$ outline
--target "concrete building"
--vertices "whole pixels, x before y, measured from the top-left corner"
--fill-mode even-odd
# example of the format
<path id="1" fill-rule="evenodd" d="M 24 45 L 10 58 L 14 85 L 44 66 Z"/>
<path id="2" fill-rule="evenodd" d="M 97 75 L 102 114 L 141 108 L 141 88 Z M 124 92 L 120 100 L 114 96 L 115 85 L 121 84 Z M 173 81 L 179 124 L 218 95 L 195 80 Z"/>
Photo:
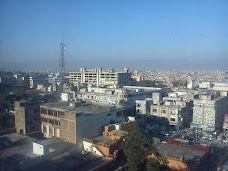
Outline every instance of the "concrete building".
<path id="1" fill-rule="evenodd" d="M 71 100 L 75 99 L 75 92 L 73 91 L 66 93 L 61 93 L 61 100 L 64 101 L 69 102 Z"/>
<path id="2" fill-rule="evenodd" d="M 57 75 L 53 74 L 49 74 L 47 78 L 48 85 L 49 84 L 55 85 L 57 81 L 58 78 Z"/>
<path id="3" fill-rule="evenodd" d="M 222 130 L 223 125 L 224 115 L 228 113 L 228 96 L 219 97 L 218 95 L 214 94 L 202 94 L 204 95 L 200 95 L 199 99 L 194 100 L 193 115 L 193 128 L 195 124 L 196 126 L 205 129 L 219 130 Z"/>
<path id="4" fill-rule="evenodd" d="M 84 138 L 83 141 L 83 147 L 85 151 L 88 151 L 101 156 L 106 157 L 114 157 L 118 156 L 121 152 L 119 151 L 123 150 L 123 143 L 129 132 L 130 132 L 137 129 L 137 126 L 136 121 L 129 121 L 125 122 L 122 122 L 118 124 L 116 124 L 106 125 L 104 128 L 103 135 L 91 138 Z"/>
<path id="5" fill-rule="evenodd" d="M 192 105 L 192 101 L 184 100 L 183 98 L 179 97 L 173 98 L 175 97 L 164 97 L 162 102 L 157 104 L 152 105 L 151 114 L 162 118 L 167 118 L 169 122 L 169 126 L 170 125 L 181 127 L 187 127 L 189 126 L 191 121 L 192 121 L 192 108 L 191 110 Z"/>
<path id="6" fill-rule="evenodd" d="M 24 81 L 24 75 L 20 74 L 14 74 L 15 79 L 16 77 L 17 85 L 18 85 L 22 86 Z"/>
<path id="7" fill-rule="evenodd" d="M 156 96 L 156 94 L 153 95 L 154 99 L 157 101 L 159 101 L 162 93 L 163 91 L 163 89 L 157 88 L 151 88 L 145 87 L 147 88 L 142 87 L 132 88 L 132 86 L 125 86 L 122 88 L 115 88 L 117 89 L 111 88 L 89 87 L 86 89 L 81 89 L 77 96 L 77 98 L 78 98 L 84 101 L 89 101 L 101 103 L 110 104 L 117 104 L 123 99 L 127 102 L 132 105 L 135 105 L 135 101 L 138 100 L 142 100 L 146 98 L 152 98 L 152 94 L 155 92 L 160 92 L 160 94 Z"/>
<path id="8" fill-rule="evenodd" d="M 89 138 L 97 136 L 102 133 L 102 127 L 107 124 L 119 122 L 123 119 L 123 113 L 124 107 L 118 106 L 108 105 L 88 104 L 84 104 L 80 102 L 59 102 L 55 103 L 51 103 L 44 105 L 40 105 L 41 115 L 41 119 L 42 123 L 41 125 L 42 133 L 47 137 L 57 137 L 65 140 L 68 142 L 76 144 L 80 149 L 82 146 L 82 139 L 85 137 Z"/>
<path id="9" fill-rule="evenodd" d="M 37 76 L 30 76 L 29 78 L 29 82 L 30 88 L 37 88 L 38 83 L 39 84 L 46 85 L 47 83 L 47 76 L 45 75 L 41 75 Z"/>
<path id="10" fill-rule="evenodd" d="M 0 77 L 0 83 L 6 84 L 9 85 L 17 85 L 17 81 L 15 77 L 14 78 L 12 74 L 12 76 L 10 75 L 3 76 L 5 75 L 1 76 Z"/>
<path id="11" fill-rule="evenodd" d="M 38 141 L 34 141 L 33 144 L 33 153 L 38 155 L 41 156 L 43 155 L 48 156 L 46 155 L 52 153 L 53 155 L 53 151 L 55 154 L 56 152 L 61 154 L 63 152 L 67 149 L 71 149 L 73 146 L 73 144 L 68 143 L 61 139 L 56 138 L 52 138 L 50 139 L 46 139 Z"/>
<path id="12" fill-rule="evenodd" d="M 28 134 L 39 133 L 40 131 L 41 120 L 40 115 L 40 103 L 36 102 L 32 102 L 16 101 L 15 104 L 15 124 L 16 132 L 22 134 L 26 135 Z"/>
<path id="13" fill-rule="evenodd" d="M 196 83 L 195 80 L 194 80 L 189 76 L 187 79 L 187 89 L 191 89 L 190 90 L 195 88 L 196 87 Z"/>
<path id="14" fill-rule="evenodd" d="M 139 75 L 135 75 L 131 76 L 132 80 L 136 82 L 140 82 L 144 80 L 144 77 Z"/>
<path id="15" fill-rule="evenodd" d="M 209 81 L 205 82 L 202 82 L 198 84 L 199 86 L 199 88 L 205 88 L 206 89 L 211 88 L 212 85 L 211 82 L 207 82 Z"/>
<path id="16" fill-rule="evenodd" d="M 104 157 L 108 157 L 117 156 L 120 149 L 121 151 L 122 149 L 122 144 L 124 140 L 128 133 L 126 131 L 116 130 L 114 125 L 109 125 L 104 127 L 103 135 L 95 137 L 91 139 L 85 138 L 83 140 L 83 146 L 84 150 L 85 150 Z"/>
<path id="17" fill-rule="evenodd" d="M 136 100 L 136 114 L 141 114 L 150 115 L 151 113 L 151 107 L 153 103 L 153 100 L 151 98 L 147 98 L 143 100 Z"/>
<path id="18" fill-rule="evenodd" d="M 228 114 L 225 114 L 224 116 L 223 129 L 224 131 L 228 131 Z"/>
<path id="19" fill-rule="evenodd" d="M 144 114 L 156 116 L 159 118 L 166 118 L 170 125 L 181 127 L 187 127 L 189 126 L 191 121 L 192 121 L 192 108 L 193 104 L 191 99 L 192 97 L 191 95 L 189 98 L 187 92 L 172 92 L 168 93 L 168 96 L 162 98 L 161 94 L 155 92 L 152 99 L 137 100 L 136 103 L 136 113 L 139 114 Z"/>
<path id="20" fill-rule="evenodd" d="M 162 101 L 162 93 L 160 92 L 153 92 L 152 94 L 153 104 L 156 104 Z"/>
<path id="21" fill-rule="evenodd" d="M 228 83 L 226 82 L 215 82 L 212 88 L 212 90 L 216 91 L 220 91 L 220 93 L 222 93 L 226 95 L 227 97 L 228 93 Z"/>
<path id="22" fill-rule="evenodd" d="M 197 171 L 204 170 L 206 165 L 207 166 L 208 166 L 210 150 L 207 146 L 197 145 L 199 144 L 191 145 L 182 143 L 179 141 L 170 139 L 166 142 L 168 143 L 163 143 L 161 144 L 157 147 L 159 154 L 167 158 L 167 164 L 170 168 L 174 170 L 193 171 Z"/>
<path id="23" fill-rule="evenodd" d="M 129 73 L 129 69 L 127 68 L 125 68 L 123 72 L 117 72 L 113 69 L 109 69 L 108 71 L 103 71 L 102 68 L 95 68 L 95 70 L 88 70 L 85 68 L 80 68 L 80 71 L 78 72 L 69 72 L 69 79 L 70 83 L 74 84 L 75 86 L 79 84 L 80 83 L 85 83 L 92 84 L 98 86 L 107 85 L 111 85 L 115 87 L 121 87 L 124 85 L 130 85 L 131 83 L 131 73 Z"/>

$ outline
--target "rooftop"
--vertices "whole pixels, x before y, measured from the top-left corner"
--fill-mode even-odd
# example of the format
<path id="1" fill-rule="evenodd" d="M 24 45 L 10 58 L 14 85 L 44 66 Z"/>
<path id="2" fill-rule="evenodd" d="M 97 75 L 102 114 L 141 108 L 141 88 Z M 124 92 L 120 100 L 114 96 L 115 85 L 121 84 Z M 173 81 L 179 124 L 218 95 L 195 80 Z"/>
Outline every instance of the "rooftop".
<path id="1" fill-rule="evenodd" d="M 94 137 L 93 139 L 94 143 L 96 143 L 100 142 L 108 145 L 112 145 L 112 142 L 118 141 L 120 139 L 112 139 L 111 137 L 107 136 L 97 136 L 99 137 Z M 112 134 L 117 136 L 119 137 L 123 137 L 127 135 L 127 132 L 126 131 L 114 130 L 109 132 L 110 133 L 112 133 Z"/>
<path id="2" fill-rule="evenodd" d="M 56 138 L 52 138 L 50 139 L 46 139 L 39 141 L 33 141 L 36 143 L 42 145 L 51 147 L 51 148 L 56 150 L 65 148 L 70 147 L 74 146 L 73 145 L 69 143 L 64 141 L 64 140 Z"/>
<path id="3" fill-rule="evenodd" d="M 40 105 L 49 109 L 55 110 L 68 111 L 79 113 L 88 114 L 97 114 L 103 112 L 117 109 L 121 109 L 125 107 L 112 105 L 104 104 L 93 104 L 88 103 L 84 104 L 81 106 L 80 107 L 70 106 L 68 102 L 54 102 L 56 103 L 51 103 Z"/>
<path id="4" fill-rule="evenodd" d="M 187 148 L 171 144 L 162 143 L 161 145 L 157 147 L 159 153 L 170 156 L 177 158 L 182 159 L 185 161 L 196 161 L 201 158 L 207 153 L 203 151 L 200 151 L 189 148 Z"/>
<path id="5" fill-rule="evenodd" d="M 122 137 L 126 136 L 128 133 L 126 131 L 115 130 L 108 132 L 110 133 L 117 136 Z"/>

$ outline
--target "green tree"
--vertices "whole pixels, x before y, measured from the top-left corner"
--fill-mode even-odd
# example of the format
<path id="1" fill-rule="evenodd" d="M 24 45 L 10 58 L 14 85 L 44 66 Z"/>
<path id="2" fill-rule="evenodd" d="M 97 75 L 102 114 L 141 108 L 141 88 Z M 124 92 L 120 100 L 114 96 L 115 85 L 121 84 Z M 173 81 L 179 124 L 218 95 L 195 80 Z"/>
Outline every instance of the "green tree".
<path id="1" fill-rule="evenodd" d="M 124 153 L 126 155 L 127 159 L 127 164 L 128 170 L 133 171 L 158 171 L 163 170 L 165 163 L 166 165 L 165 159 L 158 154 L 156 149 L 154 146 L 153 142 L 154 142 L 152 138 L 148 138 L 143 135 L 139 130 L 137 130 L 130 133 L 123 145 Z M 150 158 L 148 157 L 152 154 L 157 157 L 153 158 Z"/>

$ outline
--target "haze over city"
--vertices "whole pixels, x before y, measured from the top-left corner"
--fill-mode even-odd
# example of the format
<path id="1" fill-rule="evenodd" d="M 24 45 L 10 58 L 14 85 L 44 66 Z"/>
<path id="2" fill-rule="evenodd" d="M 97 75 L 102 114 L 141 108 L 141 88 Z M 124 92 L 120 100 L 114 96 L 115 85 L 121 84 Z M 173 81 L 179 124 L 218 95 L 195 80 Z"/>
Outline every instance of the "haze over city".
<path id="1" fill-rule="evenodd" d="M 0 3 L 0 18 L 1 22 L 0 33 L 0 68 L 5 69 L 57 69 L 57 64 L 59 56 L 59 47 L 56 45 L 62 41 L 67 45 L 67 50 L 65 54 L 67 70 L 74 70 L 82 66 L 91 67 L 103 66 L 107 68 L 111 67 L 120 68 L 127 66 L 131 68 L 191 68 L 199 68 L 226 69 L 228 62 L 228 2 L 224 0 L 218 1 L 207 0 L 203 1 L 166 1 L 139 1 L 129 0 L 123 1 L 119 0 L 111 1 L 100 0 L 96 1 L 81 0 L 77 1 L 55 1 L 51 0 L 47 1 L 31 1 L 27 0 L 19 1 L 12 1 L 2 0 Z"/>
<path id="2" fill-rule="evenodd" d="M 179 170 L 198 171 L 219 171 L 228 170 L 228 32 L 228 0 L 222 0 L 89 0 L 0 0 L 0 164 L 0 171 L 143 171 L 175 171 Z"/>

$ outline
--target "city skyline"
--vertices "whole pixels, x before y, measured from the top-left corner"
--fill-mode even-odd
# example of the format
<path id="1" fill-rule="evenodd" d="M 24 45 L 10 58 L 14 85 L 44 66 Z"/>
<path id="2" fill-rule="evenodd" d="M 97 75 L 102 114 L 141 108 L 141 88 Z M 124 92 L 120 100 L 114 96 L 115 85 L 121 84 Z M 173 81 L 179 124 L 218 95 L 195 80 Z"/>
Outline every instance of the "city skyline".
<path id="1" fill-rule="evenodd" d="M 4 0 L 0 2 L 0 18 L 2 22 L 2 26 L 0 29 L 0 49 L 1 69 L 57 69 L 58 60 L 60 53 L 57 44 L 63 41 L 67 44 L 66 57 L 66 70 L 72 70 L 83 66 L 92 68 L 100 66 L 106 68 L 121 68 L 127 66 L 132 68 L 199 68 L 226 69 L 228 61 L 228 31 L 228 3 L 224 1 L 172 1 L 172 4 L 168 1 L 108 1 L 66 1 L 65 3 L 61 1 L 47 1 L 31 2 L 27 0 L 21 1 L 6 1 Z"/>

